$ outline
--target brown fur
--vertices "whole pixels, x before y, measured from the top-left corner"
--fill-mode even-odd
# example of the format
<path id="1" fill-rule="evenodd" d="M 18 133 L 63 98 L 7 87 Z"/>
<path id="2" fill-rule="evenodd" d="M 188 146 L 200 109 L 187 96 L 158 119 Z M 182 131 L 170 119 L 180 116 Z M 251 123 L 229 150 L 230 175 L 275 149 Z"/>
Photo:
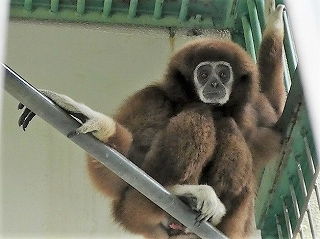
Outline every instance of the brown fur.
<path id="1" fill-rule="evenodd" d="M 155 85 L 149 86 L 130 97 L 120 108 L 114 118 L 118 124 L 116 132 L 108 143 L 115 147 L 154 178 L 166 187 L 178 184 L 207 184 L 213 187 L 219 197 L 226 207 L 227 213 L 217 227 L 231 238 L 245 238 L 250 234 L 255 192 L 255 175 L 260 167 L 279 151 L 281 135 L 273 129 L 283 109 L 285 98 L 285 93 L 282 80 L 281 45 L 283 34 L 271 33 L 264 36 L 257 66 L 244 50 L 234 43 L 227 41 L 208 39 L 194 41 L 183 48 L 172 57 L 164 80 Z M 147 238 L 170 238 L 160 224 L 168 215 L 134 189 L 129 186 L 120 179 L 89 156 L 88 167 L 91 177 L 97 187 L 107 195 L 113 197 L 113 214 L 116 220 L 131 232 L 143 235 Z M 230 99 L 224 106 L 217 106 L 201 103 L 194 90 L 191 79 L 194 69 L 201 61 L 229 61 L 235 77 Z M 185 235 L 177 238 L 193 238 Z"/>

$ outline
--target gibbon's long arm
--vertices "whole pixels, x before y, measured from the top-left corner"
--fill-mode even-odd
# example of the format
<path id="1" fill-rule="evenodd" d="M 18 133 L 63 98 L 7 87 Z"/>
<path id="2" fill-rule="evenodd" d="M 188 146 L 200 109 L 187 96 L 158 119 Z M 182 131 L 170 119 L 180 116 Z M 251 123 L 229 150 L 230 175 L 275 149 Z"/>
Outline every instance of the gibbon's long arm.
<path id="1" fill-rule="evenodd" d="M 183 224 L 200 237 L 204 239 L 214 238 L 219 239 L 225 239 L 228 238 L 207 222 L 204 222 L 198 225 L 196 220 L 197 214 L 175 196 L 171 194 L 164 188 L 139 168 L 115 150 L 102 143 L 89 134 L 81 134 L 77 136 L 69 139 L 93 156 L 112 171 L 164 210 Z M 3 63 L 2 65 L 5 69 L 5 90 L 20 102 L 25 105 L 37 115 L 54 127 L 60 132 L 65 135 L 75 130 L 80 124 L 64 111 L 50 100 L 44 96 L 20 76 Z"/>

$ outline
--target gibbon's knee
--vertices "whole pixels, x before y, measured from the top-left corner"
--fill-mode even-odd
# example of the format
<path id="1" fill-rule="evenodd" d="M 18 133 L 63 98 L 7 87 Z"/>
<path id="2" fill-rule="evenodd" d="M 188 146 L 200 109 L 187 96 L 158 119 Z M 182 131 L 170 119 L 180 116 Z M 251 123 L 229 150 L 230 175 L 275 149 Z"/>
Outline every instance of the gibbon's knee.
<path id="1" fill-rule="evenodd" d="M 122 195 L 121 200 L 113 200 L 112 211 L 115 220 L 131 232 L 144 235 L 146 238 L 165 239 L 169 237 L 166 232 L 161 226 L 161 222 L 165 220 L 167 215 L 165 212 L 156 205 L 135 189 L 128 187 L 126 191 Z"/>
<path id="2" fill-rule="evenodd" d="M 243 189 L 245 187 L 251 184 L 251 180 L 253 180 L 252 174 L 252 165 L 253 161 L 251 152 L 241 132 L 233 118 L 227 117 L 220 120 L 216 121 L 217 146 L 211 161 L 207 164 L 203 174 L 202 181 L 212 185 L 218 196 L 225 195 L 233 195 L 237 196 Z M 226 201 L 222 200 L 224 203 L 230 201 L 228 197 L 226 196 Z"/>
<path id="3" fill-rule="evenodd" d="M 112 198 L 119 198 L 123 191 L 128 184 L 98 161 L 91 156 L 92 155 L 87 155 L 87 167 L 89 176 L 93 183 L 95 187 L 105 195 Z M 132 140 L 132 136 L 130 132 L 124 127 L 117 123 L 115 125 L 115 131 L 112 136 L 108 139 L 106 143 L 112 147 L 117 150 L 125 156 L 127 156 Z"/>
<path id="4" fill-rule="evenodd" d="M 109 197 L 116 199 L 120 198 L 127 185 L 127 183 L 111 171 L 97 160 L 90 155 L 87 155 L 87 168 L 88 174 L 94 186 L 101 192 L 106 196 Z"/>
<path id="5" fill-rule="evenodd" d="M 253 227 L 253 220 L 252 218 L 254 210 L 254 200 L 255 192 L 250 189 L 245 188 L 240 195 L 233 199 L 231 208 L 227 208 L 227 213 L 222 219 L 221 223 L 216 227 L 223 232 L 231 239 L 239 239 L 248 238 L 252 232 L 254 228 Z"/>
<path id="6" fill-rule="evenodd" d="M 115 149 L 122 154 L 127 157 L 128 155 L 128 153 L 132 143 L 133 137 L 130 131 L 119 123 L 117 123 L 116 122 L 115 133 L 109 138 L 107 143 L 113 148 Z"/>
<path id="7" fill-rule="evenodd" d="M 168 186 L 178 184 L 198 184 L 200 175 L 205 164 L 211 157 L 215 147 L 215 129 L 212 118 L 198 113 L 192 110 L 184 110 L 176 116 L 172 118 L 166 128 L 161 132 L 158 135 L 151 147 L 150 151 L 147 153 L 145 161 L 142 167 L 145 171 L 159 182 L 165 186 Z"/>

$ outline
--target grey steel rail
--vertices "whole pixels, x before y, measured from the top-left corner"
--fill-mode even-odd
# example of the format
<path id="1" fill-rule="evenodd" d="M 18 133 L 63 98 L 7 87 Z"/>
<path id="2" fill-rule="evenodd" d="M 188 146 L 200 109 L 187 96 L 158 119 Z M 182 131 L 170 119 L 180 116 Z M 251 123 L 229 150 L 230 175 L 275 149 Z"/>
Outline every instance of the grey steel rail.
<path id="1" fill-rule="evenodd" d="M 102 143 L 90 134 L 82 134 L 69 139 L 79 146 L 98 160 L 104 165 L 164 210 L 179 221 L 197 235 L 204 239 L 226 239 L 228 238 L 207 222 L 203 222 L 198 226 L 196 222 L 196 213 L 192 210 L 175 196 L 171 194 L 157 182 L 118 152 Z M 55 128 L 65 136 L 70 132 L 79 127 L 79 123 L 51 101 L 44 96 L 25 80 L 6 65 L 2 64 L 5 69 L 5 90 L 15 98 Z"/>

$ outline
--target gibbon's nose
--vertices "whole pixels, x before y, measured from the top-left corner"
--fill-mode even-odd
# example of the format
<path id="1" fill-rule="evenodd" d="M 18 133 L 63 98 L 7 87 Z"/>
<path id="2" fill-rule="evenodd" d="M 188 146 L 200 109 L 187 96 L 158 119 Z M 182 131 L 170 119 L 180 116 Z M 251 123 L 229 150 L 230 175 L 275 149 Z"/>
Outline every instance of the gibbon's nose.
<path id="1" fill-rule="evenodd" d="M 211 82 L 211 85 L 215 88 L 217 88 L 218 84 L 218 82 L 214 81 L 215 82 Z"/>

